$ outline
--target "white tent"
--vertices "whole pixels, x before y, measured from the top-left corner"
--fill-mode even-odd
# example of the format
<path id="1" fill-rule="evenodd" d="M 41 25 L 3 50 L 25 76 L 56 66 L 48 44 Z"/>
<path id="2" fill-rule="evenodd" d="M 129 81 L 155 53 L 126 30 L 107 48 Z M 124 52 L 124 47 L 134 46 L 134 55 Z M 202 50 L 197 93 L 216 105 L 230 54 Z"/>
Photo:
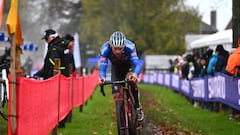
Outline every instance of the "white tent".
<path id="1" fill-rule="evenodd" d="M 233 36 L 232 31 L 232 29 L 228 29 L 230 30 L 226 30 L 215 33 L 200 39 L 194 41 L 190 43 L 190 48 L 193 49 L 199 48 L 208 47 L 215 49 L 215 47 L 219 44 L 223 44 L 225 48 L 225 49 L 230 50 L 234 49 L 232 47 L 232 34 Z"/>

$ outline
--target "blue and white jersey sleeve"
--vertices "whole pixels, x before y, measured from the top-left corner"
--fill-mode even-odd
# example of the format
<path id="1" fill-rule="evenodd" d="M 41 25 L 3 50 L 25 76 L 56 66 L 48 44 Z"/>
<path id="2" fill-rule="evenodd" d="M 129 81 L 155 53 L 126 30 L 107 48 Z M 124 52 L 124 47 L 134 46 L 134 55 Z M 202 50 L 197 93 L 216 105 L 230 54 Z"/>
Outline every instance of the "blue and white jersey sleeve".
<path id="1" fill-rule="evenodd" d="M 139 56 L 138 58 L 136 49 L 135 44 L 128 40 L 126 40 L 126 47 L 129 48 L 130 52 L 130 60 L 132 64 L 134 69 L 134 73 L 139 76 L 139 75 L 141 71 L 141 66 L 139 60 Z"/>
<path id="2" fill-rule="evenodd" d="M 100 62 L 99 78 L 106 78 L 106 74 L 108 63 L 108 54 L 110 50 L 109 44 L 108 40 L 107 42 L 105 42 L 102 46 L 100 50 L 100 55 L 99 64 Z"/>

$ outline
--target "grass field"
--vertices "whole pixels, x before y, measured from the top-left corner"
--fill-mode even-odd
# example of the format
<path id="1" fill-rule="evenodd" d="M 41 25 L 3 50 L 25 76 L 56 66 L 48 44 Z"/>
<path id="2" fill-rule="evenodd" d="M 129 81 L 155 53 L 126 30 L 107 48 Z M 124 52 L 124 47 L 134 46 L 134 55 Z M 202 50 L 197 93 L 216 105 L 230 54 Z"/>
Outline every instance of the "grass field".
<path id="1" fill-rule="evenodd" d="M 163 131 L 173 134 L 181 134 L 179 133 L 190 135 L 188 134 L 205 135 L 240 135 L 240 127 L 239 129 L 240 124 L 238 120 L 234 121 L 228 120 L 229 112 L 213 112 L 200 108 L 196 108 L 188 101 L 187 101 L 185 97 L 167 88 L 156 86 L 158 85 L 144 85 L 142 84 L 140 88 L 142 89 L 142 95 L 147 98 L 142 98 L 144 104 L 145 110 L 149 118 L 155 121 L 155 123 L 161 126 Z"/>
<path id="2" fill-rule="evenodd" d="M 141 94 L 141 102 L 147 119 L 156 125 L 161 127 L 164 133 L 172 135 L 240 135 L 239 120 L 233 121 L 228 120 L 229 112 L 212 112 L 198 108 L 193 107 L 191 103 L 186 100 L 186 98 L 175 92 L 167 88 L 153 85 L 140 84 Z M 73 117 L 72 122 L 66 124 L 65 128 L 58 129 L 58 134 L 61 135 L 117 135 L 117 132 L 115 119 L 114 104 L 109 88 L 105 91 L 107 95 L 103 97 L 100 92 L 98 87 L 92 98 L 85 104 L 83 108 L 83 112 L 79 112 L 79 108 L 73 108 Z M 7 135 L 7 129 L 6 122 L 0 118 L 0 135 Z"/>

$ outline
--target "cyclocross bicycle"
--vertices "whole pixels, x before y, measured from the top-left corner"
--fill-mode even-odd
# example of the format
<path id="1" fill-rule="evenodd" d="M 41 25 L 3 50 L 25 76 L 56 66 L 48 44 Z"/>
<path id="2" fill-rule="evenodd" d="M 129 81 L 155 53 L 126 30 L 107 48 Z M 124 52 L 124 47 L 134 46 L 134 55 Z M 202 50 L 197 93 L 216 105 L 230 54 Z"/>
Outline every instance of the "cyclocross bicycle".
<path id="1" fill-rule="evenodd" d="M 9 98 L 9 94 L 8 83 L 7 73 L 6 69 L 2 69 L 1 73 L 0 82 L 0 115 L 6 120 L 8 120 L 8 113 L 7 102 Z"/>
<path id="2" fill-rule="evenodd" d="M 105 96 L 104 87 L 104 85 L 108 85 L 113 84 L 117 85 L 119 93 L 119 94 L 116 100 L 116 114 L 117 120 L 118 134 L 121 135 L 140 135 L 140 129 L 143 128 L 138 125 L 142 124 L 138 122 L 137 119 L 138 118 L 137 115 L 135 107 L 135 102 L 131 89 L 131 84 L 132 82 L 127 80 L 123 80 L 121 81 L 106 81 L 104 84 L 100 85 L 101 91 L 103 95 L 104 96 Z"/>

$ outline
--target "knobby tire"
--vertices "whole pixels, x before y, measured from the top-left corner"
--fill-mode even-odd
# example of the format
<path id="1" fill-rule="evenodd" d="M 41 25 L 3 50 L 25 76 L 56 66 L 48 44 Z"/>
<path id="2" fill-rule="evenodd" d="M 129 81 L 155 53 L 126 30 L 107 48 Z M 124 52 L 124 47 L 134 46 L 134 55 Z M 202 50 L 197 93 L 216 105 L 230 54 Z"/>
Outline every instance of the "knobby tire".
<path id="1" fill-rule="evenodd" d="M 118 135 L 130 135 L 129 132 L 129 131 L 126 127 L 125 115 L 124 110 L 124 104 L 123 102 L 125 101 L 121 100 L 117 100 L 119 101 L 116 101 L 116 111 L 117 121 L 118 131 Z"/>
<path id="2" fill-rule="evenodd" d="M 129 119 L 128 117 L 129 121 L 129 124 L 130 128 L 129 126 L 130 132 L 130 134 L 133 135 L 139 135 L 140 133 L 136 130 L 138 125 L 137 117 L 136 110 L 134 107 L 134 104 L 132 102 L 128 101 L 128 107 L 130 108 L 128 108 L 130 112 L 129 111 L 130 115 L 128 115 Z M 129 94 L 128 96 L 130 96 Z"/>

